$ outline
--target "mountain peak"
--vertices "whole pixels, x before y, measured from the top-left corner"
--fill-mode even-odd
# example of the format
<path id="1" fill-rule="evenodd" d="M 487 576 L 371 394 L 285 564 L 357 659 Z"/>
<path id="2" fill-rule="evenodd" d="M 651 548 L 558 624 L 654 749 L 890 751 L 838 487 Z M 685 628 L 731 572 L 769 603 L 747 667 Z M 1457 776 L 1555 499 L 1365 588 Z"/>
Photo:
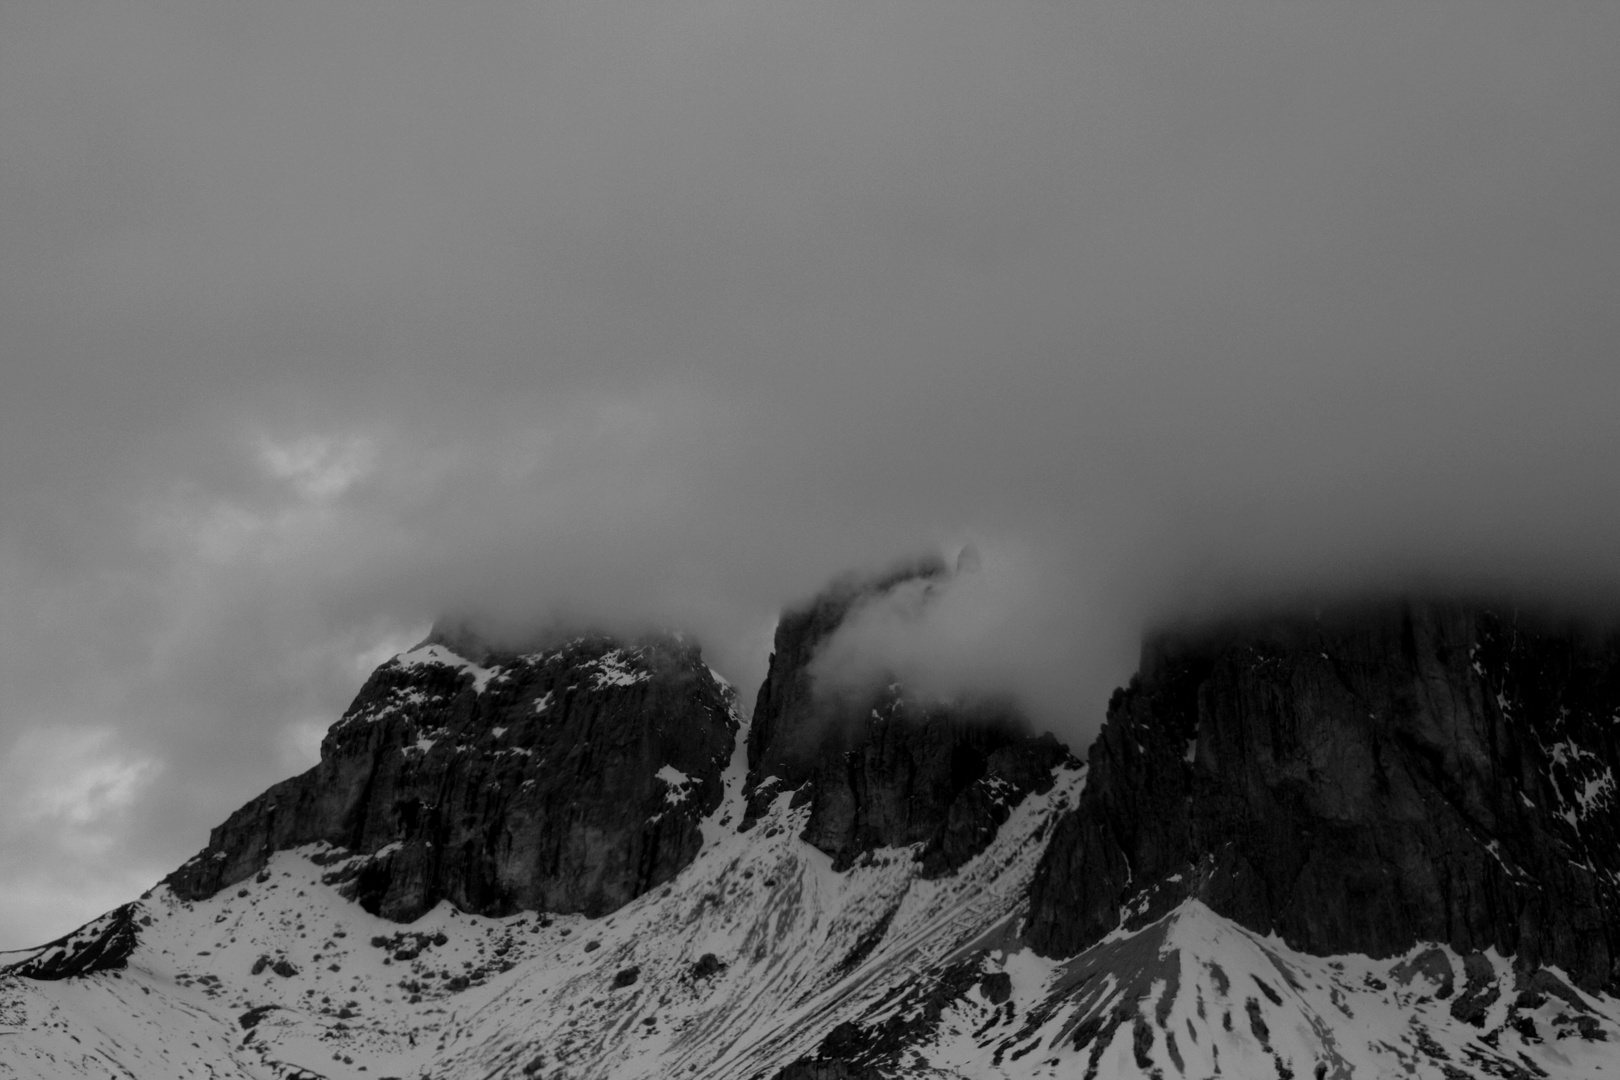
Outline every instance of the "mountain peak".
<path id="1" fill-rule="evenodd" d="M 819 648 L 863 602 L 945 572 L 926 565 L 854 585 L 847 580 L 783 618 L 751 728 L 689 640 L 582 636 L 513 649 L 445 629 L 379 667 L 328 736 L 317 768 L 274 787 L 215 830 L 206 849 L 146 896 L 9 963 L 0 979 L 0 1062 L 24 1076 L 102 1076 L 110 1058 L 134 1075 L 225 1074 L 293 1080 L 373 1080 L 377 1076 L 753 1080 L 1229 1076 L 1599 1077 L 1613 1067 L 1620 1026 L 1616 957 L 1620 872 L 1614 768 L 1620 764 L 1620 638 L 1574 621 L 1468 601 L 1417 599 L 1276 612 L 1161 632 L 1145 642 L 1143 668 L 1115 697 L 1085 766 L 1008 707 L 914 700 L 900 683 L 818 699 L 811 670 Z"/>
<path id="2" fill-rule="evenodd" d="M 818 684 L 815 666 L 822 649 L 856 611 L 907 584 L 936 582 L 950 573 L 943 560 L 923 560 L 868 579 L 845 578 L 780 620 L 766 677 L 760 689 L 749 735 L 749 804 L 742 826 L 745 830 L 776 799 L 791 791 L 791 804 L 811 807 L 802 839 L 828 854 L 841 869 L 874 849 L 921 844 L 922 858 L 933 874 L 950 871 L 983 848 L 1010 810 L 1031 791 L 1048 789 L 1053 768 L 1072 760 L 1067 750 L 1051 737 L 1035 737 L 1026 718 L 1009 703 L 997 701 L 939 701 L 915 698 L 899 680 L 830 691 Z"/>
<path id="3" fill-rule="evenodd" d="M 499 915 L 522 908 L 599 913 L 612 909 L 678 873 L 702 843 L 698 824 L 720 799 L 720 780 L 738 724 L 734 700 L 703 663 L 697 646 L 667 636 L 626 643 L 606 636 L 576 637 L 539 652 L 492 651 L 463 635 L 438 633 L 379 667 L 323 741 L 321 763 L 307 773 L 273 787 L 214 830 L 209 846 L 166 880 L 179 897 L 201 898 L 258 873 L 272 852 L 319 841 L 367 858 L 364 866 L 350 866 L 350 890 L 366 909 L 408 921 L 446 897 L 466 910 Z M 675 800 L 666 769 L 686 777 Z"/>
<path id="4" fill-rule="evenodd" d="M 1620 807 L 1612 769 L 1620 760 L 1620 637 L 1594 635 L 1562 622 L 1485 605 L 1422 600 L 1261 619 L 1163 635 L 1149 643 L 1143 671 L 1111 703 L 1108 721 L 1091 752 L 1092 776 L 1081 806 L 1059 827 L 1032 893 L 1031 941 L 1054 956 L 1072 952 L 1121 925 L 1122 910 L 1152 917 L 1188 896 L 1307 952 L 1394 956 L 1422 940 L 1444 942 L 1462 955 L 1492 948 L 1529 966 L 1556 964 L 1585 989 L 1612 988 L 1620 971 Z"/>

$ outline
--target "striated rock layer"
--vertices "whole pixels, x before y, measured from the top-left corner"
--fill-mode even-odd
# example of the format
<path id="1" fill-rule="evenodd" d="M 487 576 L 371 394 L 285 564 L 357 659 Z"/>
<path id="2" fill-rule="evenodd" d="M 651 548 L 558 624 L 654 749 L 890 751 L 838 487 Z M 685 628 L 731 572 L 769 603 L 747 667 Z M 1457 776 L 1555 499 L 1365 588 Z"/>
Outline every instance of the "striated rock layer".
<path id="1" fill-rule="evenodd" d="M 1053 768 L 1071 759 L 1069 751 L 1049 735 L 1031 737 L 1026 719 L 1010 703 L 919 701 L 897 682 L 830 687 L 818 683 L 815 663 L 829 641 L 866 604 L 882 601 L 898 588 L 910 588 L 920 604 L 950 576 L 943 562 L 924 561 L 871 580 L 845 579 L 779 620 L 767 677 L 759 690 L 748 740 L 749 798 L 745 829 L 784 791 L 793 791 L 793 805 L 811 805 L 802 839 L 829 855 L 840 870 L 875 848 L 918 845 L 926 874 L 947 874 L 984 849 L 1010 811 L 1028 792 L 1048 790 Z"/>
<path id="2" fill-rule="evenodd" d="M 1091 750 L 1089 783 L 1077 808 L 1060 822 L 1032 885 L 1028 938 L 1044 955 L 1072 955 L 1122 924 L 1140 926 L 1190 896 L 1261 934 L 1275 930 L 1293 948 L 1318 955 L 1353 952 L 1390 957 L 1421 941 L 1443 942 L 1466 956 L 1494 948 L 1529 971 L 1544 963 L 1561 967 L 1584 989 L 1613 988 L 1620 979 L 1620 813 L 1614 770 L 1620 759 L 1620 636 L 1457 603 L 1420 601 L 1162 635 L 1145 645 L 1141 672 L 1113 698 L 1103 731 Z"/>
<path id="3" fill-rule="evenodd" d="M 698 823 L 717 806 L 738 722 L 731 693 L 704 664 L 697 646 L 669 636 L 624 643 L 602 637 L 581 638 L 533 654 L 499 653 L 439 633 L 376 670 L 323 741 L 319 766 L 267 790 L 213 830 L 207 847 L 165 880 L 177 896 L 203 898 L 259 872 L 274 852 L 318 841 L 370 858 L 345 862 L 346 887 L 367 910 L 395 920 L 412 920 L 444 898 L 469 912 L 498 915 L 522 909 L 601 914 L 670 879 L 695 856 L 703 841 Z"/>

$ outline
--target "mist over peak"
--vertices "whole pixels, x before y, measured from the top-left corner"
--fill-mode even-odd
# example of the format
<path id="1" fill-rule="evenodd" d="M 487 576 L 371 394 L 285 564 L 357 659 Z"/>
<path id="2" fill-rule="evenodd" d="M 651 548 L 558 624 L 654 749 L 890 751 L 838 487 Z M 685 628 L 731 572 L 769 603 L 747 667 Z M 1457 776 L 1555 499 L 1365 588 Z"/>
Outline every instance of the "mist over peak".
<path id="1" fill-rule="evenodd" d="M 1086 657 L 1099 653 L 1084 640 L 1083 619 L 1066 610 L 1071 595 L 1059 566 L 1044 562 L 1035 548 L 1009 540 L 960 545 L 953 556 L 942 552 L 920 566 L 927 569 L 891 578 L 860 593 L 835 631 L 820 644 L 810 668 L 817 695 L 859 695 L 897 682 L 908 697 L 945 702 L 1016 702 L 1040 724 L 1083 746 L 1102 719 L 1085 681 Z"/>
<path id="2" fill-rule="evenodd" d="M 1489 0 L 1463 10 L 1251 3 L 1175 12 L 1129 3 L 661 4 L 487 9 L 131 3 L 89 15 L 66 6 L 6 6 L 0 21 L 0 305 L 10 366 L 0 419 L 0 903 L 20 937 L 44 940 L 162 874 L 241 794 L 309 766 L 323 733 L 378 662 L 420 640 L 436 616 L 464 613 L 502 640 L 541 628 L 684 629 L 749 703 L 765 673 L 778 614 L 848 569 L 973 538 L 983 565 L 861 611 L 821 664 L 840 679 L 888 665 L 941 695 L 1006 691 L 1078 749 L 1133 666 L 1143 628 L 1289 596 L 1426 582 L 1586 599 L 1620 585 L 1620 364 L 1620 217 L 1614 211 L 1620 8 L 1535 10 Z"/>

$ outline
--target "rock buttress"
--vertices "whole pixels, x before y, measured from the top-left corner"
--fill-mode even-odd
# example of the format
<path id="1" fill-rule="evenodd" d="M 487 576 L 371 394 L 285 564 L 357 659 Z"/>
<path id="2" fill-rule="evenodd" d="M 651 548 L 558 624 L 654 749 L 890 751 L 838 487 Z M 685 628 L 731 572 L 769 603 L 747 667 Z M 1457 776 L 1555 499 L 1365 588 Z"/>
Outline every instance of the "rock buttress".
<path id="1" fill-rule="evenodd" d="M 1620 944 L 1620 794 L 1615 790 L 1620 754 L 1620 637 L 1477 605 L 1421 602 L 1383 605 L 1311 618 L 1258 620 L 1205 632 L 1162 635 L 1145 646 L 1142 670 L 1115 698 L 1091 754 L 1088 784 L 1078 806 L 1059 823 L 1032 885 L 1028 938 L 1046 955 L 1072 955 L 1119 925 L 1147 921 L 1189 895 L 1261 933 L 1277 931 L 1291 946 L 1319 954 L 1358 952 L 1383 958 L 1424 940 L 1445 942 L 1464 955 L 1494 947 L 1527 967 L 1556 963 L 1588 989 L 1615 985 Z"/>
<path id="2" fill-rule="evenodd" d="M 668 636 L 627 643 L 593 636 L 529 654 L 490 653 L 440 635 L 377 669 L 324 741 L 318 766 L 271 788 L 213 830 L 208 847 L 165 880 L 181 898 L 204 897 L 260 871 L 274 851 L 316 842 L 334 845 L 333 862 L 354 853 L 339 869 L 348 889 L 368 910 L 407 922 L 445 898 L 473 913 L 503 914 L 522 909 L 603 914 L 670 878 L 694 858 L 702 843 L 699 823 L 723 798 L 721 777 L 738 728 L 731 692 L 714 678 L 695 645 Z"/>
<path id="3" fill-rule="evenodd" d="M 1073 759 L 1052 736 L 1030 737 L 1026 719 L 1011 704 L 918 701 L 898 682 L 831 691 L 816 685 L 813 665 L 821 649 L 854 612 L 898 586 L 932 588 L 946 583 L 950 574 L 942 562 L 925 561 L 872 580 L 845 579 L 779 620 L 767 675 L 758 694 L 749 736 L 748 810 L 741 828 L 748 829 L 776 797 L 791 790 L 795 805 L 811 804 L 803 839 L 833 857 L 835 869 L 847 868 L 859 856 L 876 848 L 918 845 L 926 874 L 949 874 L 987 846 L 1010 811 L 1028 792 L 1050 788 L 1053 767 Z"/>

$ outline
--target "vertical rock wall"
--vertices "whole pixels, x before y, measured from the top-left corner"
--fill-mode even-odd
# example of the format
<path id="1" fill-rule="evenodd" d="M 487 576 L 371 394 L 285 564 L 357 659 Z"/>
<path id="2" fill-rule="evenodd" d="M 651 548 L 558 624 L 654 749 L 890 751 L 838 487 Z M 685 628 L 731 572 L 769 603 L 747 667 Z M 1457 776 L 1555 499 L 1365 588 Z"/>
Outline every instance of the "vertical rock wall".
<path id="1" fill-rule="evenodd" d="M 749 810 L 742 827 L 747 828 L 773 799 L 790 790 L 796 805 L 808 800 L 811 810 L 803 839 L 832 856 L 839 869 L 871 849 L 919 844 L 927 873 L 947 873 L 984 849 L 1013 806 L 1030 790 L 1047 790 L 1053 768 L 1071 757 L 1052 737 L 1030 738 L 1027 722 L 1010 703 L 918 700 L 899 682 L 830 689 L 815 682 L 815 661 L 822 647 L 859 608 L 902 584 L 944 585 L 950 574 L 942 562 L 924 561 L 868 581 L 844 580 L 780 619 L 766 679 L 760 688 L 749 738 Z"/>
<path id="2" fill-rule="evenodd" d="M 1392 955 L 1420 940 L 1443 941 L 1465 954 L 1493 947 L 1529 966 L 1556 963 L 1589 989 L 1612 984 L 1620 973 L 1620 802 L 1620 638 L 1482 606 L 1426 602 L 1382 605 L 1309 618 L 1259 620 L 1194 634 L 1163 635 L 1145 647 L 1142 671 L 1111 703 L 1108 721 L 1090 754 L 1091 773 L 1080 805 L 1057 829 L 1033 885 L 1029 939 L 1047 955 L 1072 954 L 1122 923 L 1146 921 L 1189 894 L 1260 932 L 1276 931 L 1292 946 L 1311 952 Z"/>
<path id="3" fill-rule="evenodd" d="M 738 728 L 731 692 L 716 681 L 695 645 L 668 636 L 629 643 L 593 636 L 527 654 L 494 653 L 440 634 L 379 668 L 323 742 L 321 764 L 255 798 L 212 832 L 208 847 L 166 879 L 180 896 L 205 896 L 257 872 L 275 850 L 316 842 L 334 845 L 334 869 L 369 911 L 408 921 L 445 898 L 470 911 L 497 915 L 520 909 L 603 914 L 675 875 L 701 847 L 700 821 L 723 797 L 721 778 Z"/>

